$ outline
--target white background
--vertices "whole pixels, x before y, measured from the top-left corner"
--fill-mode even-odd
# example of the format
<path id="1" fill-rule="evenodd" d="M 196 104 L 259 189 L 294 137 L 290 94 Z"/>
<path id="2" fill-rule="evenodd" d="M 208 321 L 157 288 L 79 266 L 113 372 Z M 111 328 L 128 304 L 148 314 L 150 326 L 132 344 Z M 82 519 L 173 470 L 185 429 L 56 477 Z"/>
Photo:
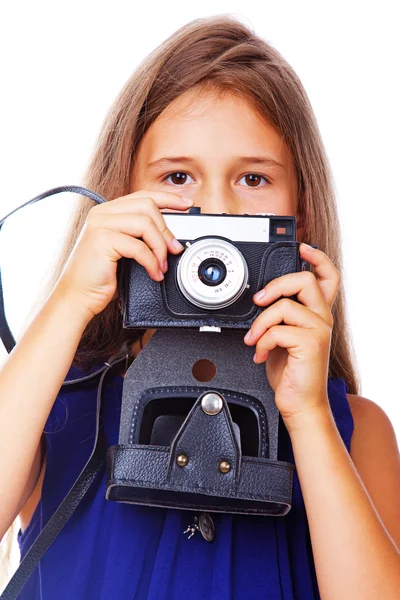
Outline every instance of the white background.
<path id="1" fill-rule="evenodd" d="M 400 120 L 399 115 L 399 41 L 396 2 L 329 2 L 223 1 L 145 3 L 117 0 L 110 2 L 90 1 L 48 2 L 40 1 L 4 4 L 0 16 L 2 27 L 0 42 L 2 82 L 1 102 L 1 182 L 0 217 L 43 191 L 64 184 L 79 185 L 107 109 L 138 63 L 155 47 L 182 25 L 195 18 L 224 13 L 235 15 L 278 49 L 294 68 L 302 81 L 313 105 L 334 174 L 342 226 L 345 267 L 342 273 L 348 300 L 349 316 L 362 383 L 361 394 L 385 408 L 400 438 L 399 379 L 399 250 L 400 204 L 398 177 Z M 0 238 L 1 265 L 4 272 L 9 322 L 16 336 L 22 315 L 27 311 L 56 248 L 69 207 L 76 196 L 62 195 L 43 202 L 42 210 L 19 215 Z"/>

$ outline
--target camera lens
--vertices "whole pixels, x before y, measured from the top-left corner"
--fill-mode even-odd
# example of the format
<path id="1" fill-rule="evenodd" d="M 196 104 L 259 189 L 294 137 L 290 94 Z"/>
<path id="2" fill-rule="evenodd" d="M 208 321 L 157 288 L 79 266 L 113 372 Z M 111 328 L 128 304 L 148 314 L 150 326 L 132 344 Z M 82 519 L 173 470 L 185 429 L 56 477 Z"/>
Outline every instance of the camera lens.
<path id="1" fill-rule="evenodd" d="M 223 309 L 235 303 L 248 287 L 248 269 L 246 261 L 239 249 L 226 238 L 204 237 L 196 240 L 189 244 L 178 262 L 176 274 L 178 288 L 185 297 L 191 304 L 208 310 Z"/>
<path id="2" fill-rule="evenodd" d="M 198 276 L 201 281 L 206 285 L 211 286 L 215 286 L 220 284 L 225 279 L 226 275 L 226 268 L 222 261 L 213 258 L 205 260 L 199 265 L 198 272 Z"/>

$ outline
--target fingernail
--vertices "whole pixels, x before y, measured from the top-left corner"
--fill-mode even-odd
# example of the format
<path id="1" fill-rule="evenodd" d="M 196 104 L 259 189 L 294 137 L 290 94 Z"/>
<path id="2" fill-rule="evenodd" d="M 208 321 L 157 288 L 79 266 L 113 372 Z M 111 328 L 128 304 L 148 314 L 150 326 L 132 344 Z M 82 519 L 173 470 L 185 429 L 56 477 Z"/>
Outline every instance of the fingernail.
<path id="1" fill-rule="evenodd" d="M 178 250 L 182 250 L 184 248 L 183 246 L 177 239 L 173 238 L 172 243 L 173 247 Z"/>
<path id="2" fill-rule="evenodd" d="M 163 280 L 164 279 L 164 275 L 160 269 L 159 271 L 159 280 Z"/>
<path id="3" fill-rule="evenodd" d="M 186 197 L 182 197 L 182 199 L 185 203 L 186 204 L 191 205 L 195 202 L 191 199 Z"/>
<path id="4" fill-rule="evenodd" d="M 315 249 L 311 246 L 307 244 L 303 243 L 302 245 L 308 250 L 310 251 L 314 251 Z"/>
<path id="5" fill-rule="evenodd" d="M 265 290 L 261 290 L 254 295 L 254 299 L 257 300 L 257 301 L 262 299 L 266 294 Z"/>
<path id="6" fill-rule="evenodd" d="M 244 341 L 248 342 L 248 340 L 249 342 L 252 336 L 251 330 L 249 330 L 246 334 L 244 338 Z"/>
<path id="7" fill-rule="evenodd" d="M 168 261 L 166 260 L 164 260 L 163 265 L 163 272 L 165 273 L 167 271 L 168 267 Z"/>

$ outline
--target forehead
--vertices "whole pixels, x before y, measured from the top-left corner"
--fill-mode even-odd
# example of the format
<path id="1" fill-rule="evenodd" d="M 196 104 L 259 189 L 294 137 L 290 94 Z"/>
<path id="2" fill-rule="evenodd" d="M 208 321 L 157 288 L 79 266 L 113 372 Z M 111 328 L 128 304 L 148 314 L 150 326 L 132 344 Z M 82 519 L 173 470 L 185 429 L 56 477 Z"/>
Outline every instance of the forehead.
<path id="1" fill-rule="evenodd" d="M 285 161 L 291 160 L 286 145 L 281 136 L 264 115 L 257 111 L 253 105 L 241 96 L 226 92 L 219 93 L 196 90 L 190 90 L 173 101 L 150 126 L 142 139 L 138 150 L 148 158 L 162 155 L 176 149 L 179 154 L 186 152 L 198 153 L 202 151 L 202 143 L 207 144 L 207 149 L 210 153 L 210 141 L 214 150 L 244 153 L 245 149 L 249 154 L 270 150 L 278 160 Z"/>

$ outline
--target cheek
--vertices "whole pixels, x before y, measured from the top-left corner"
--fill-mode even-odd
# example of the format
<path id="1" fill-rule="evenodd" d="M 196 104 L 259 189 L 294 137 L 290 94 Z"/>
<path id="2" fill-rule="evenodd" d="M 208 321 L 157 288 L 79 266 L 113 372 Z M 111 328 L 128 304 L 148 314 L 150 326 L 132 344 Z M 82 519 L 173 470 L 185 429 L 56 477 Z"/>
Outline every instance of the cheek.
<path id="1" fill-rule="evenodd" d="M 134 157 L 131 164 L 130 171 L 130 188 L 132 192 L 137 191 L 142 189 L 146 189 L 146 171 L 145 166 L 148 162 L 148 159 L 146 147 L 143 146 L 143 140 L 142 140 L 135 152 Z"/>
<path id="2" fill-rule="evenodd" d="M 297 187 L 296 182 L 286 181 L 282 186 L 277 189 L 277 194 L 276 199 L 279 204 L 280 209 L 285 212 L 281 214 L 295 216 L 297 213 Z"/>
<path id="3" fill-rule="evenodd" d="M 268 203 L 268 211 L 276 214 L 277 215 L 292 216 L 296 215 L 297 200 L 289 186 L 285 184 L 280 185 L 276 184 L 270 188 L 265 196 L 265 198 Z"/>

